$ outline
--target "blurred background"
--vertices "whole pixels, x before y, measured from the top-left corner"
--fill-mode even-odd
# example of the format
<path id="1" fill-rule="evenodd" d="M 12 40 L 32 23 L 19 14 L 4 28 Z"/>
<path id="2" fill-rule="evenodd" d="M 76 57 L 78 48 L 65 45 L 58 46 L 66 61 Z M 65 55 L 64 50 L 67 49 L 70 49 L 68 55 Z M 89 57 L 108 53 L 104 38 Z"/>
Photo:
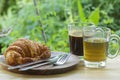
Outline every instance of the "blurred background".
<path id="1" fill-rule="evenodd" d="M 120 6 L 120 0 L 0 0 L 0 30 L 1 32 L 6 29 L 11 28 L 12 28 L 12 31 L 8 36 L 4 37 L 0 37 L 0 53 L 2 54 L 9 45 L 17 39 L 22 37 L 30 39 L 46 45 L 49 46 L 52 51 L 60 51 L 69 52 L 69 44 L 67 28 L 68 23 L 77 21 L 82 22 L 92 22 L 97 25 L 100 25 L 105 27 L 109 27 L 112 31 L 112 33 L 114 33 L 120 35 L 120 9 L 119 4 Z M 113 45 L 115 49 L 116 46 L 117 45 Z M 43 37 L 44 35 L 44 39 Z M 45 41 L 46 39 L 46 43 Z"/>

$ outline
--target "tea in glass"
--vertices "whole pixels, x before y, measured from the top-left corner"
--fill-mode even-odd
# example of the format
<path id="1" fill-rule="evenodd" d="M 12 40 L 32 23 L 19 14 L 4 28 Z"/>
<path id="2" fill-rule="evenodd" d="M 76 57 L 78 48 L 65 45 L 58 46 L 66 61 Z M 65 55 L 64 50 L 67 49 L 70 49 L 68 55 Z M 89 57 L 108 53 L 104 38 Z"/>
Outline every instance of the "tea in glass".
<path id="1" fill-rule="evenodd" d="M 106 55 L 108 47 L 108 41 L 104 40 L 106 39 L 98 38 L 90 38 L 84 41 L 84 54 L 85 52 L 84 57 L 86 61 L 96 62 L 105 61 L 106 59 Z"/>
<path id="2" fill-rule="evenodd" d="M 86 67 L 91 68 L 100 68 L 105 67 L 106 63 L 106 61 L 107 57 L 112 58 L 116 57 L 120 51 L 120 47 L 119 49 L 120 46 L 117 48 L 115 53 L 114 54 L 110 52 L 109 43 L 110 42 L 114 42 L 115 40 L 116 44 L 120 45 L 119 40 L 120 42 L 120 40 L 119 36 L 115 35 L 116 34 L 111 34 L 111 30 L 108 28 L 98 28 L 94 26 L 87 26 L 89 27 L 84 27 L 83 30 L 83 41 L 84 49 L 83 47 L 84 51 L 84 62 Z M 90 35 L 89 37 L 87 36 Z"/>

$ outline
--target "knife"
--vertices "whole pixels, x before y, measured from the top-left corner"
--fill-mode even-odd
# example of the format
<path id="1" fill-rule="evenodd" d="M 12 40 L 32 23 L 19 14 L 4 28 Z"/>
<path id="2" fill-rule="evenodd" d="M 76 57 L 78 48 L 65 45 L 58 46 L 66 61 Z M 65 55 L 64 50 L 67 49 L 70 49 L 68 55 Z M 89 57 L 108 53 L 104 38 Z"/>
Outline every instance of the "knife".
<path id="1" fill-rule="evenodd" d="M 49 64 L 51 64 L 55 63 L 58 59 L 62 57 L 63 55 L 59 56 L 57 56 L 53 58 L 48 60 L 48 61 L 41 63 L 40 63 L 33 65 L 24 67 L 17 69 L 20 71 L 25 71 L 33 68 L 38 67 Z"/>
<path id="2" fill-rule="evenodd" d="M 8 69 L 11 70 L 20 68 L 33 65 L 34 64 L 41 63 L 41 65 L 44 64 L 44 65 L 53 60 L 56 59 L 62 55 L 57 55 L 59 56 L 54 56 L 48 59 L 40 60 L 33 62 L 28 63 L 15 66 L 9 66 Z"/>

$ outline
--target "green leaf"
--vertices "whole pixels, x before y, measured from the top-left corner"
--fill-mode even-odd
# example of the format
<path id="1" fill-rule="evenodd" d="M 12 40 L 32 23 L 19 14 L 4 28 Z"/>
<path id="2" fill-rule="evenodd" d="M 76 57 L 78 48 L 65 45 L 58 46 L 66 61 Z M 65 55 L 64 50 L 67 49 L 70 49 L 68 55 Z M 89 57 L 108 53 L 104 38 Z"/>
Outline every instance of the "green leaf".
<path id="1" fill-rule="evenodd" d="M 77 0 L 78 5 L 77 3 L 78 7 L 79 15 L 81 22 L 86 22 L 86 18 L 84 13 L 82 5 L 80 0 Z"/>
<path id="2" fill-rule="evenodd" d="M 91 22 L 97 25 L 98 25 L 100 17 L 99 13 L 100 13 L 99 7 L 97 8 L 93 11 L 92 12 L 89 17 L 88 19 L 90 23 Z"/>

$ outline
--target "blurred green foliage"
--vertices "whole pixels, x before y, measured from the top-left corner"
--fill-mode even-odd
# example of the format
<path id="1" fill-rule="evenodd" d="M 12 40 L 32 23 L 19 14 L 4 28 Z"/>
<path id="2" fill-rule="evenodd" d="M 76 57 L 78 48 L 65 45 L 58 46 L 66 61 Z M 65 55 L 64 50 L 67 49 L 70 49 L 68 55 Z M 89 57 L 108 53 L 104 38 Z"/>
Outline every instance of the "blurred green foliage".
<path id="1" fill-rule="evenodd" d="M 17 39 L 21 37 L 29 38 L 29 39 L 45 44 L 43 39 L 42 36 L 41 29 L 42 29 L 39 25 L 38 20 L 40 20 L 43 25 L 43 29 L 45 32 L 47 40 L 47 44 L 45 45 L 48 45 L 52 51 L 62 51 L 69 52 L 69 44 L 67 28 L 68 23 L 76 21 L 83 22 L 92 22 L 96 24 L 97 25 L 103 25 L 112 29 L 113 31 L 113 33 L 120 35 L 120 19 L 119 21 L 120 13 L 119 15 L 120 11 L 119 3 L 120 5 L 120 0 L 36 0 L 37 2 L 37 9 L 38 9 L 40 13 L 38 17 L 35 12 L 35 7 L 33 1 L 34 0 L 15 0 L 15 4 L 14 2 L 9 3 L 10 7 L 6 8 L 8 10 L 2 10 L 0 5 L 0 8 L 2 12 L 2 13 L 0 16 L 0 29 L 6 29 L 10 27 L 13 29 L 9 36 L 3 37 L 0 38 L 0 44 L 2 48 L 1 50 L 3 50 L 0 52 L 4 52 L 4 51 L 8 45 L 9 45 Z M 3 1 L 5 0 L 0 0 L 0 2 Z"/>

